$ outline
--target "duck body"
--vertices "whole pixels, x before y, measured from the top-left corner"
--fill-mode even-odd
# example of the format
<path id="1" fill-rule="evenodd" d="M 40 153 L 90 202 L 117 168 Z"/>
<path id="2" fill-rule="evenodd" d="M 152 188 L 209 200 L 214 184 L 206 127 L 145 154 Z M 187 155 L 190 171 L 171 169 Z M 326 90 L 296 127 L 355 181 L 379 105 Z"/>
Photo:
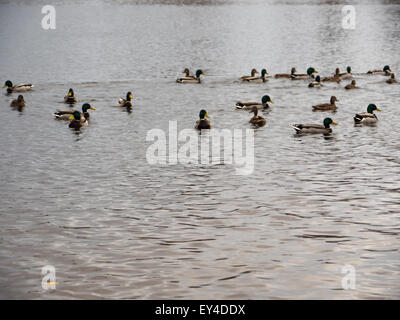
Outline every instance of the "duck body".
<path id="1" fill-rule="evenodd" d="M 249 123 L 250 123 L 257 127 L 261 127 L 265 125 L 266 124 L 266 120 L 263 117 L 259 116 L 258 115 L 258 108 L 255 106 L 253 106 L 252 111 L 251 109 L 250 113 L 254 113 L 254 116 L 250 119 Z"/>
<path id="2" fill-rule="evenodd" d="M 346 90 L 357 89 L 359 88 L 356 86 L 356 81 L 354 80 L 352 80 L 352 82 L 344 87 Z"/>
<path id="3" fill-rule="evenodd" d="M 397 83 L 397 79 L 396 81 L 395 76 L 392 72 L 390 79 L 386 80 L 386 83 L 391 84 Z"/>
<path id="4" fill-rule="evenodd" d="M 131 92 L 127 92 L 126 98 L 120 98 L 118 101 L 118 105 L 119 107 L 123 107 L 128 109 L 132 109 L 133 105 L 131 99 L 132 101 L 133 96 Z"/>
<path id="5" fill-rule="evenodd" d="M 262 69 L 260 77 L 249 77 L 245 79 L 241 80 L 245 82 L 260 83 L 268 81 L 266 78 L 266 75 L 269 73 L 265 70 L 267 69 Z"/>
<path id="6" fill-rule="evenodd" d="M 195 129 L 199 130 L 206 129 L 211 129 L 211 125 L 209 120 L 205 119 L 206 117 L 209 118 L 208 114 L 207 114 L 206 110 L 201 110 L 199 114 L 199 120 L 196 121 L 195 125 Z"/>
<path id="7" fill-rule="evenodd" d="M 317 73 L 319 72 L 312 67 L 309 67 L 307 70 L 307 74 L 291 74 L 291 79 L 294 80 L 302 80 L 313 79 L 314 77 L 313 73 Z"/>
<path id="8" fill-rule="evenodd" d="M 313 81 L 310 83 L 309 83 L 308 87 L 312 88 L 315 87 L 322 87 L 320 76 L 317 76 L 314 81 Z"/>
<path id="9" fill-rule="evenodd" d="M 185 77 L 179 78 L 175 81 L 178 83 L 201 83 L 200 75 L 204 75 L 206 74 L 201 71 L 203 70 L 197 70 L 196 72 L 196 76 L 192 78 L 193 77 Z"/>
<path id="10" fill-rule="evenodd" d="M 31 90 L 34 86 L 31 84 L 20 84 L 13 86 L 12 82 L 9 80 L 7 80 L 3 86 L 2 88 L 6 88 L 7 86 L 7 93 L 11 94 L 13 92 L 23 92 Z"/>
<path id="11" fill-rule="evenodd" d="M 375 109 L 377 111 L 381 111 L 381 109 L 377 108 L 375 104 L 370 104 L 367 108 L 367 112 L 365 113 L 360 113 L 355 115 L 354 120 L 355 124 L 367 124 L 365 125 L 373 124 L 377 123 L 378 119 L 376 115 L 374 113 Z"/>
<path id="12" fill-rule="evenodd" d="M 323 122 L 323 125 L 315 124 L 296 124 L 292 125 L 292 128 L 296 130 L 296 134 L 331 134 L 332 132 L 332 128 L 330 128 L 330 124 L 338 125 L 336 124 L 338 123 L 334 122 L 331 118 L 325 118 Z"/>
<path id="13" fill-rule="evenodd" d="M 236 109 L 252 110 L 254 106 L 255 107 L 258 109 L 265 109 L 269 108 L 269 106 L 268 102 L 272 103 L 273 104 L 274 103 L 268 95 L 266 95 L 262 97 L 261 102 L 245 101 L 247 102 L 241 101 L 237 102 L 236 105 Z"/>
<path id="14" fill-rule="evenodd" d="M 334 82 L 339 83 L 341 80 L 340 76 L 340 72 L 339 68 L 336 68 L 335 74 L 334 75 L 330 77 L 326 77 L 321 80 L 324 82 Z"/>
<path id="15" fill-rule="evenodd" d="M 26 105 L 24 99 L 22 95 L 19 95 L 17 99 L 12 100 L 10 104 L 10 107 L 17 108 L 20 112 Z"/>
<path id="16" fill-rule="evenodd" d="M 348 72 L 344 73 L 340 73 L 339 76 L 341 80 L 351 79 L 352 77 L 352 73 L 351 73 L 352 71 L 350 66 L 348 66 L 346 70 Z"/>
<path id="17" fill-rule="evenodd" d="M 330 103 L 322 104 L 320 104 L 312 106 L 313 110 L 318 111 L 336 110 L 337 108 L 337 106 L 335 104 L 336 101 L 338 101 L 336 97 L 334 96 L 332 96 L 330 100 Z"/>
<path id="18" fill-rule="evenodd" d="M 196 79 L 196 77 L 195 76 L 190 74 L 190 70 L 187 68 L 185 68 L 182 73 L 186 74 L 185 75 L 185 76 L 179 79 L 189 80 Z"/>
<path id="19" fill-rule="evenodd" d="M 293 67 L 291 70 L 291 73 L 289 74 L 276 74 L 275 73 L 274 78 L 280 79 L 278 78 L 285 78 L 289 79 L 294 75 L 296 74 L 296 68 Z"/>
<path id="20" fill-rule="evenodd" d="M 57 118 L 55 119 L 64 120 L 70 120 L 71 115 L 72 115 L 76 112 L 80 113 L 80 118 L 81 122 L 84 122 L 88 120 L 90 116 L 88 110 L 97 110 L 91 106 L 87 103 L 86 103 L 82 105 L 82 112 L 80 112 L 76 110 L 59 110 L 55 113 L 53 115 Z"/>
<path id="21" fill-rule="evenodd" d="M 75 96 L 74 97 L 74 92 L 72 88 L 70 88 L 68 93 L 64 98 L 64 102 L 68 104 L 72 104 L 76 103 L 77 100 Z"/>
<path id="22" fill-rule="evenodd" d="M 254 67 L 251 71 L 251 75 L 245 75 L 241 77 L 240 76 L 240 80 L 244 81 L 245 80 L 253 78 L 257 78 L 256 77 L 255 75 L 259 73 Z"/>
<path id="23" fill-rule="evenodd" d="M 87 119 L 83 118 L 82 117 L 80 112 L 78 111 L 74 111 L 72 115 L 70 115 L 71 122 L 69 124 L 69 128 L 74 128 L 72 129 L 78 130 L 82 127 L 88 126 L 88 122 Z"/>
<path id="24" fill-rule="evenodd" d="M 367 74 L 376 75 L 382 75 L 387 76 L 391 75 L 392 70 L 391 69 L 387 64 L 382 70 L 377 69 L 368 71 Z"/>

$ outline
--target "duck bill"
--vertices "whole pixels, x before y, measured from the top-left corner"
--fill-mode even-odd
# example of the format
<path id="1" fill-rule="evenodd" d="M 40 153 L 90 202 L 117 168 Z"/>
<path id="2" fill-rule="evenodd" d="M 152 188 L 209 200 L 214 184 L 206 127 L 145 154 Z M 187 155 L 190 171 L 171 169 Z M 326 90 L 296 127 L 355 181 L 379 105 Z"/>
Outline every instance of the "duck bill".
<path id="1" fill-rule="evenodd" d="M 69 91 L 68 96 L 71 97 L 72 95 L 71 91 L 70 93 Z"/>
<path id="2" fill-rule="evenodd" d="M 316 70 L 314 70 L 314 73 L 318 73 L 318 71 Z"/>
<path id="3" fill-rule="evenodd" d="M 268 101 L 272 104 L 274 104 L 274 101 L 272 100 Z"/>
<path id="4" fill-rule="evenodd" d="M 208 75 L 206 73 L 202 73 L 202 75 Z"/>
<path id="5" fill-rule="evenodd" d="M 334 121 L 332 121 L 333 126 L 334 125 L 338 125 L 338 123 Z"/>
<path id="6" fill-rule="evenodd" d="M 388 70 L 391 72 L 393 71 L 389 68 Z"/>
<path id="7" fill-rule="evenodd" d="M 69 118 L 69 120 L 73 120 L 74 118 L 74 116 L 72 114 Z"/>
<path id="8" fill-rule="evenodd" d="M 90 110 L 97 110 L 93 107 L 90 107 Z"/>
<path id="9" fill-rule="evenodd" d="M 210 117 L 206 112 L 205 117 L 210 118 Z"/>
<path id="10" fill-rule="evenodd" d="M 5 88 L 6 86 L 7 85 L 3 85 L 2 88 Z"/>
<path id="11" fill-rule="evenodd" d="M 378 108 L 377 107 L 376 111 L 382 111 L 382 109 Z"/>
<path id="12" fill-rule="evenodd" d="M 130 99 L 133 99 L 133 95 L 131 93 L 129 96 Z"/>

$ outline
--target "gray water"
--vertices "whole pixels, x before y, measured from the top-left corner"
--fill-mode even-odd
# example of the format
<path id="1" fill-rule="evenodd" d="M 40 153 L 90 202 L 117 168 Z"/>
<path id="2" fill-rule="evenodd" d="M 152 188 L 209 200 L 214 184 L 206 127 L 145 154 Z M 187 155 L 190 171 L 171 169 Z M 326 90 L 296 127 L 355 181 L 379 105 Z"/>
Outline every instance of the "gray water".
<path id="1" fill-rule="evenodd" d="M 359 91 L 343 90 L 346 80 L 339 84 L 331 83 L 320 89 L 307 89 L 307 81 L 272 80 L 262 84 L 243 84 L 236 80 L 254 67 L 267 69 L 270 74 L 289 72 L 293 65 L 301 72 L 313 65 L 321 75 L 331 75 L 338 66 L 343 73 L 348 64 L 359 74 L 389 64 L 396 74 L 400 71 L 400 6 L 394 1 L 356 2 L 356 30 L 346 30 L 341 27 L 343 1 L 200 1 L 139 1 L 61 1 L 50 1 L 56 7 L 56 30 L 43 30 L 41 9 L 48 1 L 0 1 L 0 59 L 1 81 L 32 82 L 35 90 L 23 94 L 28 105 L 22 113 L 8 107 L 11 97 L 1 93 L 0 164 L 0 297 L 34 299 L 205 299 L 381 299 L 400 298 L 399 232 L 400 228 L 399 85 L 387 85 L 383 76 L 356 75 Z M 153 128 L 168 130 L 169 120 L 177 120 L 179 130 L 193 127 L 200 109 L 206 108 L 215 128 L 250 129 L 248 112 L 233 109 L 237 100 L 256 100 L 268 93 L 275 102 L 270 112 L 263 113 L 268 125 L 255 131 L 255 169 L 252 175 L 243 176 L 235 174 L 235 165 L 149 165 L 146 159 L 146 133 Z M 61 102 L 69 87 L 74 88 L 79 107 L 86 101 L 94 106 L 89 126 L 76 133 L 51 115 L 55 110 L 68 108 Z M 290 123 L 320 123 L 326 115 L 338 122 L 331 137 L 313 136 L 295 137 Z M 354 127 L 353 117 L 356 112 L 364 112 L 370 102 L 382 107 L 376 127 Z M 200 68 L 207 73 L 201 85 L 181 85 L 174 82 L 185 67 Z M 46 265 L 56 267 L 56 290 L 43 290 L 41 268 Z M 332 94 L 339 99 L 337 113 L 311 112 L 311 105 L 328 101 Z M 135 108 L 131 114 L 114 107 L 118 99 L 128 91 L 133 91 Z M 344 290 L 342 267 L 352 265 L 356 273 L 356 289 Z"/>

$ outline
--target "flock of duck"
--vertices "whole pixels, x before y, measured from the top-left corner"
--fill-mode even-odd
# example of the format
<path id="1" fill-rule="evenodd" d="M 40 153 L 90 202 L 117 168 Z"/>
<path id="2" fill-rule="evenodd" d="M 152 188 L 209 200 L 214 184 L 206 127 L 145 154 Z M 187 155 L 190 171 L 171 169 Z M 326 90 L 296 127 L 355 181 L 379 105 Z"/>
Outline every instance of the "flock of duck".
<path id="1" fill-rule="evenodd" d="M 345 73 L 340 73 L 340 69 L 336 68 L 335 73 L 331 76 L 325 77 L 321 79 L 320 75 L 315 76 L 314 74 L 319 72 L 314 68 L 309 66 L 305 74 L 298 74 L 296 68 L 292 68 L 290 74 L 277 74 L 269 77 L 266 69 L 262 69 L 260 76 L 255 76 L 260 73 L 255 69 L 252 69 L 250 75 L 244 75 L 238 79 L 243 82 L 262 83 L 269 81 L 267 78 L 273 78 L 277 79 L 284 78 L 292 80 L 308 80 L 312 81 L 308 84 L 308 88 L 321 87 L 325 86 L 320 82 L 334 82 L 338 83 L 344 80 L 351 80 L 351 82 L 344 87 L 347 90 L 358 89 L 356 82 L 353 78 L 351 67 L 348 66 Z M 264 95 L 260 102 L 248 101 L 240 101 L 236 103 L 236 109 L 250 110 L 254 115 L 248 122 L 257 127 L 261 127 L 266 124 L 266 120 L 262 117 L 258 115 L 258 111 L 270 108 L 269 103 L 274 104 L 269 95 Z M 313 133 L 326 134 L 332 133 L 331 124 L 336 125 L 338 124 L 329 117 L 323 120 L 323 124 L 295 124 L 291 126 L 297 134 Z M 354 117 L 355 124 L 374 124 L 379 120 L 373 111 L 382 111 L 374 104 L 369 104 L 365 113 L 357 113 Z M 381 75 L 391 77 L 385 81 L 389 84 L 397 83 L 395 76 L 390 67 L 387 65 L 380 69 L 370 70 L 365 74 L 374 75 Z M 197 70 L 195 75 L 190 75 L 190 71 L 187 67 L 183 72 L 185 76 L 176 80 L 179 83 L 201 83 L 200 75 L 205 75 L 201 70 Z M 211 128 L 211 124 L 206 110 L 201 110 L 199 114 L 199 121 L 198 119 L 194 127 L 199 130 Z M 320 111 L 337 110 L 335 102 L 339 100 L 334 96 L 332 96 L 329 103 L 320 104 L 312 106 L 313 110 Z"/>
<path id="2" fill-rule="evenodd" d="M 256 69 L 252 69 L 250 75 L 246 75 L 239 78 L 240 82 L 263 83 L 269 81 L 268 78 L 273 78 L 277 79 L 284 78 L 292 80 L 310 80 L 308 87 L 312 88 L 317 87 L 323 87 L 322 82 L 334 82 L 338 83 L 344 80 L 351 80 L 351 82 L 344 87 L 347 90 L 358 89 L 356 82 L 353 78 L 351 67 L 347 67 L 346 73 L 341 73 L 338 67 L 332 76 L 322 78 L 318 75 L 313 75 L 318 72 L 315 68 L 309 67 L 305 74 L 298 74 L 296 68 L 292 68 L 290 74 L 276 74 L 273 76 L 268 76 L 266 69 L 262 69 L 260 76 L 256 75 L 260 73 Z M 81 106 L 82 111 L 72 109 L 68 110 L 58 110 L 53 114 L 56 119 L 69 121 L 69 127 L 78 130 L 82 127 L 87 126 L 90 115 L 88 110 L 96 110 L 89 103 L 85 103 Z M 257 113 L 261 110 L 270 108 L 269 103 L 274 104 L 269 95 L 264 95 L 260 102 L 248 101 L 240 101 L 236 103 L 236 109 L 240 109 L 247 110 L 254 114 L 249 122 L 256 127 L 261 127 L 266 124 L 266 120 Z M 332 133 L 331 125 L 337 125 L 337 123 L 328 117 L 323 120 L 323 124 L 294 124 L 292 127 L 296 133 L 313 133 L 328 134 Z M 373 111 L 382 111 L 374 104 L 369 104 L 365 113 L 359 113 L 354 116 L 354 120 L 355 124 L 375 124 L 378 120 Z M 201 83 L 201 76 L 206 75 L 201 70 L 197 70 L 194 76 L 190 74 L 190 70 L 187 67 L 183 72 L 185 76 L 177 79 L 176 82 L 181 83 L 192 83 L 197 84 Z M 2 88 L 7 88 L 7 94 L 11 94 L 15 92 L 23 92 L 31 90 L 34 86 L 31 84 L 23 84 L 15 85 L 8 79 Z M 384 66 L 384 69 L 370 70 L 365 74 L 389 76 L 385 83 L 392 84 L 397 82 L 394 74 L 389 66 Z M 207 111 L 203 109 L 199 114 L 199 118 L 194 127 L 199 130 L 206 129 L 211 129 L 211 125 Z M 320 104 L 312 106 L 313 110 L 320 111 L 337 110 L 335 103 L 338 99 L 334 96 L 332 96 L 329 103 Z M 133 97 L 132 93 L 128 92 L 125 98 L 118 99 L 118 107 L 124 108 L 130 112 L 133 107 L 132 101 Z M 21 111 L 25 108 L 26 104 L 23 96 L 19 94 L 18 98 L 11 101 L 10 106 Z M 64 102 L 72 107 L 77 101 L 72 88 L 70 88 L 67 95 L 64 98 Z"/>

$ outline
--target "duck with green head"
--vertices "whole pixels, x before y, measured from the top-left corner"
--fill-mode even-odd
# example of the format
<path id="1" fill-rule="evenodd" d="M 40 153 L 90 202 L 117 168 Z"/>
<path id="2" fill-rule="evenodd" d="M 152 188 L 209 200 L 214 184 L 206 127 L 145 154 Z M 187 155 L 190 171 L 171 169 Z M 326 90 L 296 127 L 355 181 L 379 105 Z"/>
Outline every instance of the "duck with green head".
<path id="1" fill-rule="evenodd" d="M 291 73 L 289 74 L 275 74 L 274 78 L 289 78 L 289 79 L 296 74 L 296 68 L 294 67 L 291 68 Z"/>
<path id="2" fill-rule="evenodd" d="M 271 103 L 274 104 L 274 103 L 270 97 L 269 95 L 265 95 L 261 98 L 261 102 L 247 101 L 240 101 L 236 103 L 236 109 L 252 110 L 254 105 L 256 107 L 259 109 L 265 109 L 269 108 L 269 104 L 267 103 Z"/>
<path id="3" fill-rule="evenodd" d="M 200 111 L 199 116 L 199 120 L 196 121 L 195 125 L 195 129 L 199 130 L 206 129 L 211 129 L 211 125 L 209 120 L 205 119 L 208 118 L 210 118 L 206 110 L 204 110 L 204 109 Z"/>
<path id="4" fill-rule="evenodd" d="M 12 82 L 9 80 L 7 80 L 3 86 L 2 88 L 6 88 L 7 86 L 7 93 L 10 94 L 15 91 L 16 92 L 23 92 L 31 90 L 34 86 L 31 84 L 19 84 L 14 86 Z"/>
<path id="5" fill-rule="evenodd" d="M 375 104 L 369 104 L 367 108 L 367 112 L 365 113 L 360 113 L 355 115 L 354 120 L 355 124 L 375 124 L 378 120 L 377 116 L 374 113 L 375 109 L 377 111 L 381 111 L 380 107 L 379 109 Z"/>
<path id="6" fill-rule="evenodd" d="M 323 125 L 315 124 L 296 124 L 292 125 L 292 127 L 296 132 L 298 134 L 330 134 L 332 133 L 332 129 L 330 126 L 331 124 L 336 125 L 338 124 L 330 118 L 325 118 L 323 122 Z"/>
<path id="7" fill-rule="evenodd" d="M 259 116 L 258 115 L 258 108 L 255 106 L 253 106 L 250 112 L 250 113 L 254 113 L 254 116 L 250 119 L 249 123 L 250 123 L 257 127 L 261 127 L 265 125 L 266 124 L 266 120 L 263 117 Z"/>
<path id="8" fill-rule="evenodd" d="M 72 115 L 70 115 L 69 119 L 72 120 L 69 125 L 69 127 L 74 129 L 78 130 L 82 127 L 88 126 L 88 121 L 84 118 L 82 118 L 81 113 L 78 111 L 74 111 Z"/>
<path id="9" fill-rule="evenodd" d="M 56 119 L 63 120 L 69 120 L 71 115 L 72 115 L 76 112 L 78 112 L 80 111 L 74 110 L 58 110 L 57 112 L 52 115 L 54 115 Z M 82 105 L 82 112 L 80 112 L 80 113 L 81 117 L 81 121 L 85 121 L 89 119 L 90 115 L 88 111 L 89 110 L 97 110 L 89 104 L 87 103 L 86 103 Z"/>
<path id="10" fill-rule="evenodd" d="M 12 100 L 10 104 L 11 107 L 16 108 L 20 111 L 24 108 L 26 104 L 25 105 L 24 97 L 21 95 L 19 95 L 17 99 Z"/>
<path id="11" fill-rule="evenodd" d="M 254 67 L 251 71 L 251 75 L 245 75 L 241 77 L 240 76 L 240 80 L 244 81 L 244 80 L 252 78 L 256 78 L 256 76 L 255 75 L 259 73 Z"/>
<path id="12" fill-rule="evenodd" d="M 191 79 L 187 79 L 186 77 L 177 79 L 176 82 L 181 83 L 201 83 L 200 75 L 207 75 L 200 69 L 196 71 L 196 74 L 195 78 Z"/>
<path id="13" fill-rule="evenodd" d="M 312 88 L 313 87 L 322 87 L 323 85 L 321 83 L 321 79 L 319 75 L 315 77 L 315 80 L 310 83 L 309 83 L 308 87 Z"/>
<path id="14" fill-rule="evenodd" d="M 312 106 L 313 110 L 315 111 L 319 111 L 336 110 L 337 108 L 337 107 L 335 103 L 336 101 L 340 101 L 334 96 L 331 96 L 330 101 L 330 103 L 320 104 Z"/>
<path id="15" fill-rule="evenodd" d="M 262 69 L 261 72 L 261 76 L 259 77 L 250 77 L 243 80 L 243 81 L 248 82 L 252 82 L 259 83 L 266 82 L 266 75 L 268 75 L 268 73 L 266 69 Z"/>
<path id="16" fill-rule="evenodd" d="M 75 95 L 74 97 L 74 92 L 72 88 L 70 88 L 67 95 L 64 98 L 64 102 L 68 104 L 73 104 L 77 101 Z"/>
<path id="17" fill-rule="evenodd" d="M 350 79 L 352 78 L 352 70 L 350 66 L 347 66 L 346 71 L 348 72 L 344 73 L 340 73 L 339 76 L 341 80 Z"/>
<path id="18" fill-rule="evenodd" d="M 314 73 L 318 73 L 318 71 L 312 67 L 309 67 L 307 70 L 307 74 L 292 74 L 291 77 L 292 80 L 302 80 L 307 79 L 314 78 Z"/>
<path id="19" fill-rule="evenodd" d="M 124 98 L 120 98 L 118 102 L 118 106 L 120 107 L 124 107 L 128 109 L 131 109 L 133 106 L 132 102 L 133 96 L 131 92 L 127 92 L 125 100 Z"/>
<path id="20" fill-rule="evenodd" d="M 382 75 L 389 76 L 392 72 L 392 71 L 389 65 L 387 65 L 381 70 L 377 69 L 368 71 L 367 74 L 378 75 Z"/>

